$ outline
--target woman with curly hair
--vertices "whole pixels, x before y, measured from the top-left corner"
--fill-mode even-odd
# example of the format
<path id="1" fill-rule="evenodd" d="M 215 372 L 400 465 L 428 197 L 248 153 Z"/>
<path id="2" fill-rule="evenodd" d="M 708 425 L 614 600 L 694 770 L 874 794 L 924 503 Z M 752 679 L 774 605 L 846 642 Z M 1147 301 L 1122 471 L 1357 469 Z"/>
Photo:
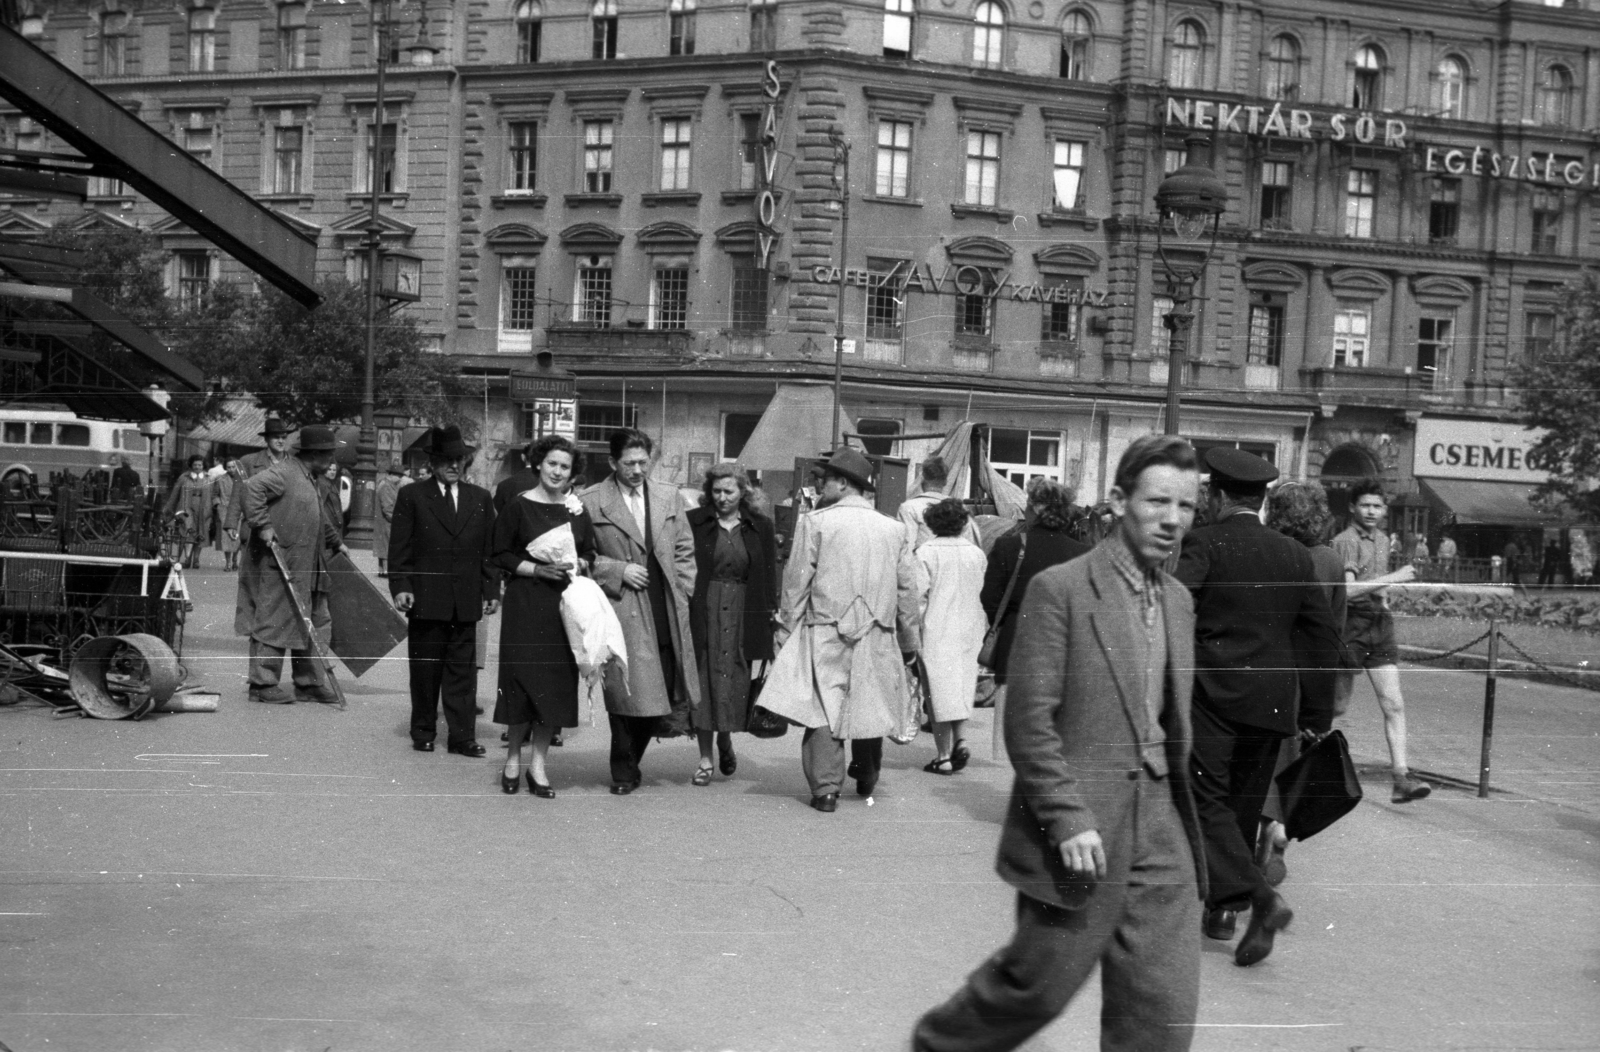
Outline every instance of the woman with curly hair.
<path id="1" fill-rule="evenodd" d="M 538 477 L 538 484 L 511 500 L 495 521 L 492 563 L 508 576 L 501 625 L 499 680 L 493 722 L 508 725 L 508 748 L 500 786 L 507 795 L 519 792 L 519 775 L 525 774 L 530 792 L 539 797 L 554 797 L 544 766 L 553 735 L 562 728 L 578 726 L 579 672 L 561 616 L 561 597 L 575 573 L 586 573 L 596 554 L 594 528 L 581 502 L 568 492 L 571 478 L 581 467 L 581 455 L 572 442 L 561 436 L 548 436 L 532 446 L 528 461 Z M 529 556 L 529 544 L 557 531 L 569 532 L 573 560 L 541 561 Z M 524 771 L 521 746 L 531 739 L 532 753 Z"/>
<path id="2" fill-rule="evenodd" d="M 983 608 L 991 624 L 998 622 L 993 671 L 997 685 L 1005 685 L 1009 657 L 1024 596 L 1031 579 L 1044 569 L 1070 560 L 1088 552 L 1090 547 L 1072 538 L 1069 533 L 1071 510 L 1075 494 L 1072 489 L 1053 479 L 1035 477 L 1027 485 L 1028 503 L 1024 527 L 997 539 L 990 553 L 981 596 Z M 1014 573 L 1017 577 L 1004 610 L 999 607 Z"/>
<path id="3" fill-rule="evenodd" d="M 1335 625 L 1342 634 L 1346 611 L 1346 592 L 1343 560 L 1328 544 L 1333 522 L 1325 491 L 1320 483 L 1289 481 L 1280 484 L 1268 494 L 1266 505 L 1266 525 L 1299 542 L 1309 550 L 1315 574 L 1329 601 Z M 1306 713 L 1301 716 L 1301 727 L 1310 726 L 1320 734 L 1331 728 L 1333 713 Z"/>
<path id="4" fill-rule="evenodd" d="M 716 736 L 722 775 L 733 776 L 737 766 L 731 733 L 745 730 L 749 717 L 752 664 L 773 659 L 773 616 L 777 605 L 776 540 L 772 521 L 751 507 L 752 487 L 747 473 L 737 463 L 720 463 L 707 470 L 704 485 L 705 503 L 686 515 L 695 541 L 696 581 L 690 604 L 690 626 L 701 682 L 701 703 L 694 709 L 693 722 L 701 755 L 692 785 L 709 786 L 713 774 L 712 741 Z"/>
<path id="5" fill-rule="evenodd" d="M 966 767 L 970 754 L 960 734 L 972 711 L 978 676 L 978 658 L 986 628 L 980 597 L 986 564 L 983 552 L 964 535 L 971 517 L 960 500 L 948 497 L 926 508 L 922 520 L 932 536 L 915 550 L 922 621 L 920 658 L 931 710 L 936 756 L 923 770 L 947 776 Z"/>

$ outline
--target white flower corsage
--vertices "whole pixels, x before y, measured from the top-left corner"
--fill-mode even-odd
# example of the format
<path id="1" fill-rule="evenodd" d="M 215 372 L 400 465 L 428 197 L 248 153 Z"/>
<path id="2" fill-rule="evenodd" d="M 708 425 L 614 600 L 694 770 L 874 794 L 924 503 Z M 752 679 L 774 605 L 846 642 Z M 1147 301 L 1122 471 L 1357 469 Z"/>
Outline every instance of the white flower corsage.
<path id="1" fill-rule="evenodd" d="M 575 494 L 569 493 L 565 496 L 564 503 L 565 507 L 568 512 L 574 515 L 584 514 L 585 508 L 581 500 Z"/>

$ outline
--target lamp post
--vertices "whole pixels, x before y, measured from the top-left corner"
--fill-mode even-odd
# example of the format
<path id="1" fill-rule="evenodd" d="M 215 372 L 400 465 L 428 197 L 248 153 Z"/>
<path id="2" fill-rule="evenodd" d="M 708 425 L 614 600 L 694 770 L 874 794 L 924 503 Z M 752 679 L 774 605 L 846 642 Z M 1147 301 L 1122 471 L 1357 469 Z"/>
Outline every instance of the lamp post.
<path id="1" fill-rule="evenodd" d="M 1194 288 L 1202 275 L 1216 246 L 1221 217 L 1227 204 L 1227 190 L 1217 174 L 1198 159 L 1208 142 L 1202 135 L 1188 138 L 1186 163 L 1163 179 L 1155 195 L 1158 210 L 1157 251 L 1173 295 L 1173 307 L 1163 320 L 1170 333 L 1165 422 L 1165 433 L 1179 435 L 1180 386 L 1194 315 L 1191 308 Z"/>
<path id="2" fill-rule="evenodd" d="M 345 540 L 353 548 L 370 549 L 372 543 L 376 477 L 375 365 L 378 316 L 378 298 L 381 268 L 382 226 L 380 215 L 384 148 L 386 71 L 389 57 L 388 34 L 390 30 L 389 0 L 382 0 L 371 8 L 376 22 L 374 37 L 376 80 L 371 151 L 369 215 L 363 247 L 367 253 L 365 360 L 363 390 L 350 521 Z"/>
<path id="3" fill-rule="evenodd" d="M 845 290 L 844 271 L 846 267 L 849 207 L 849 157 L 850 145 L 844 138 L 842 130 L 836 123 L 830 129 L 829 140 L 834 156 L 833 186 L 837 196 L 829 201 L 830 210 L 836 206 L 840 213 L 839 267 L 834 340 L 834 365 L 832 419 L 832 440 L 835 448 L 843 444 L 841 412 L 842 371 L 844 348 L 844 306 Z"/>

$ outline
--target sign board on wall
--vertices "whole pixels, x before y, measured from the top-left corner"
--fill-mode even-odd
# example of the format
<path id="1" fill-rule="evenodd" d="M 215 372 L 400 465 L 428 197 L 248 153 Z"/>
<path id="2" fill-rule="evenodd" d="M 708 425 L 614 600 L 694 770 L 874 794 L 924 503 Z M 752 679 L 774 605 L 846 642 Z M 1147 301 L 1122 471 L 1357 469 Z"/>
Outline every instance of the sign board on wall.
<path id="1" fill-rule="evenodd" d="M 1544 433 L 1542 429 L 1525 430 L 1520 424 L 1490 421 L 1456 420 L 1425 417 L 1417 422 L 1413 472 L 1416 477 L 1482 480 L 1536 484 L 1546 481 L 1547 473 L 1529 464 L 1529 453 Z"/>

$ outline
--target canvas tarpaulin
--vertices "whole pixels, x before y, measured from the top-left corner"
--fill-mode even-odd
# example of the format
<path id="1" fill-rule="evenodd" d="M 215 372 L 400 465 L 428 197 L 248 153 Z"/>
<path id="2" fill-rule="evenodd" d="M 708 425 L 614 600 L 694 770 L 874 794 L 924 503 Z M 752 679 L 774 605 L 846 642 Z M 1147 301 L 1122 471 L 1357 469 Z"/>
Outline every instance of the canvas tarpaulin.
<path id="1" fill-rule="evenodd" d="M 781 383 L 738 458 L 747 469 L 759 471 L 792 471 L 796 457 L 813 457 L 833 448 L 833 399 L 831 386 L 823 384 Z M 841 429 L 846 432 L 854 431 L 856 425 L 841 411 Z"/>

